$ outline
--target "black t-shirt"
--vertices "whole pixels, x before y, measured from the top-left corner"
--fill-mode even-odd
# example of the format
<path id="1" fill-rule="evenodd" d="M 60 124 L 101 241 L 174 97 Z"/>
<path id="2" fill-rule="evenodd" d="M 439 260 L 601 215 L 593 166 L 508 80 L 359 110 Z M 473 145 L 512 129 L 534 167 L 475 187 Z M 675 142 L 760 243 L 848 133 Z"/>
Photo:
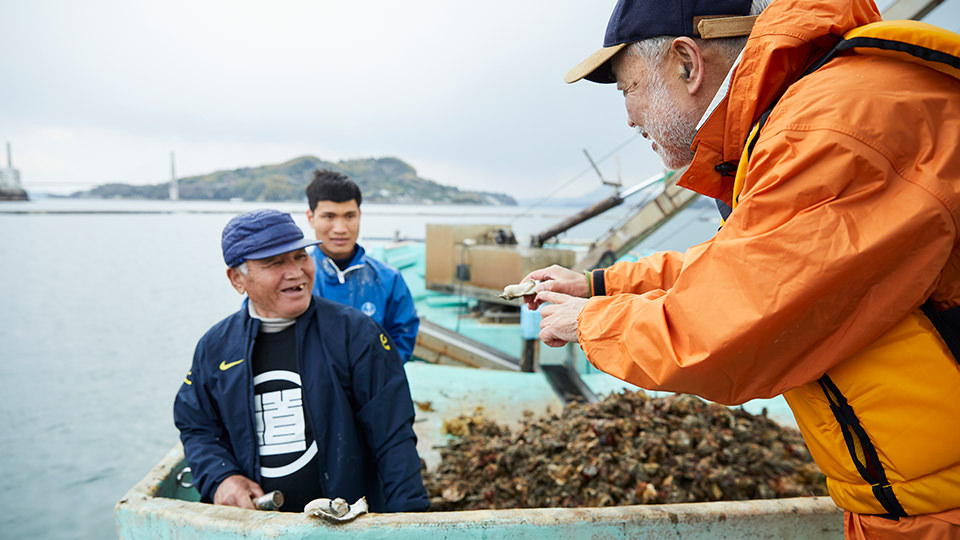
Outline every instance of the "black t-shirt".
<path id="1" fill-rule="evenodd" d="M 316 444 L 307 410 L 302 403 L 302 387 L 297 365 L 295 330 L 293 326 L 276 333 L 258 333 L 253 352 L 253 364 L 255 404 L 255 421 L 262 480 L 261 486 L 265 492 L 280 490 L 284 496 L 283 511 L 300 512 L 308 502 L 322 496 Z"/>

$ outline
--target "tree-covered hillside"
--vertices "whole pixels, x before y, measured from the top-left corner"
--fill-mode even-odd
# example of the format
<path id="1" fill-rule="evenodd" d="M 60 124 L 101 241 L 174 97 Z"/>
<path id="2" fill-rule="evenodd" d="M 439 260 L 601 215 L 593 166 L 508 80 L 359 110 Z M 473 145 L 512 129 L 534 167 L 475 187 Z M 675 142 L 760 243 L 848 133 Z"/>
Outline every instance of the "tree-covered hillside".
<path id="1" fill-rule="evenodd" d="M 323 161 L 313 156 L 302 156 L 280 164 L 220 171 L 204 175 L 180 178 L 178 182 L 180 200 L 227 200 L 238 198 L 248 201 L 292 201 L 305 199 L 304 190 L 316 169 L 324 168 L 344 173 L 357 182 L 363 192 L 364 202 L 383 203 L 434 204 L 470 204 L 515 205 L 516 201 L 509 195 L 476 191 L 465 191 L 418 177 L 415 169 L 400 159 L 387 157 L 349 160 L 334 162 Z M 169 183 L 150 185 L 134 185 L 115 183 L 102 185 L 88 191 L 73 193 L 73 197 L 162 199 L 169 198 Z"/>

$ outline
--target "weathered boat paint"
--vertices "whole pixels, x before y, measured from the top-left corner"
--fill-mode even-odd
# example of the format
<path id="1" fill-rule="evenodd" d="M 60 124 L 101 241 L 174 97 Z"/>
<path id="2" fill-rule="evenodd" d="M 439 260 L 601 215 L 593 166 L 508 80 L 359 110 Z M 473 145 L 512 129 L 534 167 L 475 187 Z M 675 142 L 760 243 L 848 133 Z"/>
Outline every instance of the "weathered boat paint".
<path id="1" fill-rule="evenodd" d="M 316 540 L 339 539 L 361 540 L 442 538 L 452 540 L 502 538 L 539 540 L 576 538 L 641 539 L 683 538 L 688 540 L 725 539 L 839 539 L 843 537 L 841 512 L 829 498 L 808 498 L 594 508 L 556 508 L 393 514 L 365 514 L 348 523 L 332 524 L 306 514 L 246 510 L 195 502 L 199 497 L 196 491 L 179 487 L 175 477 L 184 464 L 182 446 L 178 445 L 116 504 L 115 511 L 118 537 L 122 540 L 202 539 L 207 540 L 246 538 Z"/>

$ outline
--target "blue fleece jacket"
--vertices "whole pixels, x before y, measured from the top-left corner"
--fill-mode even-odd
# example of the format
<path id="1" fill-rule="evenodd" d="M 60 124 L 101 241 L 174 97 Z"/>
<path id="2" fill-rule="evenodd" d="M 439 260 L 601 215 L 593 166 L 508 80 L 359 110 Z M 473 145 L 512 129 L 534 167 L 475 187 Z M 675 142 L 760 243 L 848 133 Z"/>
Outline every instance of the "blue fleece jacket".
<path id="1" fill-rule="evenodd" d="M 419 323 L 412 296 L 400 272 L 392 267 L 367 256 L 363 247 L 357 244 L 357 248 L 348 265 L 341 271 L 333 260 L 323 254 L 319 247 L 309 250 L 317 268 L 313 291 L 315 295 L 354 307 L 375 319 L 387 332 L 397 345 L 401 359 L 405 362 L 410 360 L 415 346 Z"/>
<path id="2" fill-rule="evenodd" d="M 296 319 L 295 331 L 303 400 L 318 446 L 322 493 L 329 498 L 341 497 L 352 503 L 364 495 L 374 512 L 420 511 L 430 506 L 421 478 L 421 467 L 413 429 L 414 411 L 406 375 L 395 346 L 379 325 L 353 308 L 314 296 L 307 311 Z M 220 482 L 236 473 L 261 483 L 254 414 L 253 373 L 250 361 L 260 322 L 250 317 L 245 306 L 210 329 L 198 343 L 191 368 L 174 401 L 174 417 L 194 479 L 204 500 L 211 501 Z"/>

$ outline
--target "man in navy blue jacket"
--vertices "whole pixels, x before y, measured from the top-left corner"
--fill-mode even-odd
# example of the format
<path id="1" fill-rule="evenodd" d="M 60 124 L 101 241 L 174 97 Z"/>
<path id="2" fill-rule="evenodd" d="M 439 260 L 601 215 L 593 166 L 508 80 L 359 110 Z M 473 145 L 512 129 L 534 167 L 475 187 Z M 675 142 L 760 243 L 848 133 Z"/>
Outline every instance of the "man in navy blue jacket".
<path id="1" fill-rule="evenodd" d="M 363 495 L 374 512 L 422 511 L 430 505 L 422 483 L 413 424 L 414 412 L 408 384 L 395 344 L 376 322 L 355 309 L 311 295 L 315 267 L 305 248 L 318 242 L 305 239 L 289 214 L 271 210 L 256 210 L 235 216 L 223 230 L 222 247 L 230 282 L 237 291 L 248 296 L 245 306 L 210 329 L 198 342 L 192 365 L 175 399 L 174 417 L 194 479 L 204 501 L 252 509 L 252 499 L 277 488 L 285 494 L 285 510 L 301 511 L 306 503 L 318 497 L 343 498 L 352 503 Z"/>

